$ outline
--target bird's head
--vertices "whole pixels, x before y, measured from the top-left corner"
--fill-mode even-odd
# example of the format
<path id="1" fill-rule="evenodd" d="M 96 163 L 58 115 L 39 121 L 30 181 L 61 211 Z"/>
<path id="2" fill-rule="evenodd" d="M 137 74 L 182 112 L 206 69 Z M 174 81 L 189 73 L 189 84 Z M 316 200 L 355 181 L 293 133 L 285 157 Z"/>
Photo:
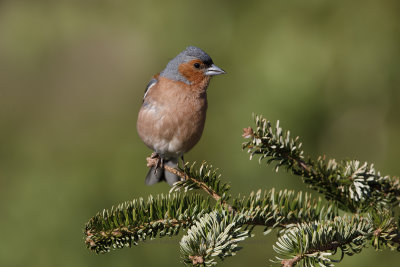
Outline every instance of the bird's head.
<path id="1" fill-rule="evenodd" d="M 205 80 L 209 80 L 211 76 L 225 74 L 225 71 L 213 64 L 213 62 L 210 56 L 198 47 L 193 46 L 189 46 L 168 63 L 166 67 L 160 74 L 160 75 L 177 81 L 181 81 L 190 84 L 196 84 L 204 81 Z"/>

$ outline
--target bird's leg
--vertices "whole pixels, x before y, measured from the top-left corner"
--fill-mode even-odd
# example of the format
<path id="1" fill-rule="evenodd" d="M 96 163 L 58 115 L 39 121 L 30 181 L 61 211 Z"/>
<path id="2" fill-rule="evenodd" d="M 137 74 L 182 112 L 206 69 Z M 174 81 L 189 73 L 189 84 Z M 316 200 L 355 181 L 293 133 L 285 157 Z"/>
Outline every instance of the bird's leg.
<path id="1" fill-rule="evenodd" d="M 159 158 L 157 162 L 156 168 L 164 168 L 164 158 L 160 157 Z"/>
<path id="2" fill-rule="evenodd" d="M 153 152 L 150 157 L 153 159 L 156 159 L 156 163 L 155 167 L 154 174 L 156 174 L 159 168 L 164 168 L 164 158 L 161 157 L 158 153 L 154 152 Z"/>

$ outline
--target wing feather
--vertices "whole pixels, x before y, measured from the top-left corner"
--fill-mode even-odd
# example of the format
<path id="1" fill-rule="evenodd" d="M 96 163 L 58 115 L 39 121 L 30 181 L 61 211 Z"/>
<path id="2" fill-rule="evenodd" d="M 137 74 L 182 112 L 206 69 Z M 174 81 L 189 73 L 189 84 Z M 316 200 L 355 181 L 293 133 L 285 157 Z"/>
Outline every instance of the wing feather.
<path id="1" fill-rule="evenodd" d="M 151 79 L 146 87 L 144 94 L 143 100 L 144 100 L 151 87 L 152 87 L 158 82 L 158 78 L 159 74 L 157 74 L 153 76 L 152 79 Z"/>

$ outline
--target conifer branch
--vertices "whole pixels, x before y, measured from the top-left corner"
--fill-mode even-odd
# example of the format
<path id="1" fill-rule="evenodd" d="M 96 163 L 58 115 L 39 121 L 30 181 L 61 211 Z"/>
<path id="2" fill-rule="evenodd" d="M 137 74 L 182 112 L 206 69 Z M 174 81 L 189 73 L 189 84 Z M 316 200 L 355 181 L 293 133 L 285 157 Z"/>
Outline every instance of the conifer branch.
<path id="1" fill-rule="evenodd" d="M 213 257 L 217 256 L 221 259 L 230 256 L 235 255 L 238 248 L 237 243 L 250 235 L 255 225 L 265 227 L 264 234 L 268 233 L 273 229 L 277 228 L 283 231 L 304 220 L 332 219 L 336 214 L 336 209 L 332 206 L 325 206 L 321 203 L 321 199 L 316 200 L 311 198 L 309 194 L 304 194 L 300 191 L 297 195 L 292 191 L 283 190 L 276 193 L 273 189 L 268 192 L 261 193 L 261 189 L 256 193 L 253 192 L 248 198 L 243 198 L 239 197 L 234 200 L 233 210 L 229 211 L 223 210 L 219 212 L 215 211 L 202 219 L 194 225 L 182 239 L 180 244 L 183 257 L 185 263 L 191 263 L 195 266 L 210 266 L 216 263 Z"/>
<path id="2" fill-rule="evenodd" d="M 288 131 L 284 132 L 279 126 L 273 127 L 270 122 L 260 116 L 255 116 L 256 129 L 246 128 L 243 136 L 250 139 L 242 147 L 247 148 L 251 156 L 260 155 L 259 161 L 267 158 L 267 163 L 275 163 L 276 170 L 282 166 L 294 174 L 302 177 L 304 182 L 332 201 L 327 204 L 325 200 L 312 198 L 310 194 L 285 190 L 277 192 L 273 189 L 263 192 L 259 190 L 246 197 L 240 195 L 232 198 L 229 192 L 230 187 L 212 167 L 202 163 L 197 170 L 196 165 L 187 163 L 181 168 L 172 168 L 165 165 L 166 170 L 179 176 L 182 180 L 174 184 L 169 195 L 150 196 L 146 202 L 141 198 L 135 199 L 99 213 L 89 220 L 85 229 L 85 243 L 90 250 L 99 253 L 138 244 L 147 239 L 176 235 L 181 230 L 189 229 L 182 238 L 180 244 L 183 263 L 195 266 L 208 266 L 215 265 L 218 258 L 222 260 L 236 254 L 240 242 L 252 235 L 252 230 L 257 226 L 264 227 L 264 235 L 276 228 L 279 238 L 274 248 L 278 254 L 277 262 L 284 266 L 292 266 L 299 264 L 306 266 L 324 265 L 331 266 L 342 259 L 344 255 L 359 253 L 367 244 L 377 249 L 387 248 L 400 250 L 400 238 L 399 223 L 392 209 L 400 203 L 400 183 L 398 178 L 383 176 L 370 165 L 353 160 L 338 163 L 334 160 L 304 158 L 299 138 L 292 139 Z M 157 166 L 157 159 L 148 158 L 148 166 Z M 347 214 L 342 217 L 338 216 L 338 209 L 354 214 Z M 207 192 L 205 196 L 191 190 L 201 190 Z M 340 259 L 333 258 L 337 251 L 341 252 Z"/>
<path id="3" fill-rule="evenodd" d="M 291 228 L 282 236 L 278 239 L 277 243 L 273 247 L 276 252 L 280 255 L 289 258 L 283 258 L 277 257 L 277 260 L 284 266 L 294 266 L 302 261 L 302 266 L 314 266 L 320 263 L 324 266 L 334 266 L 330 263 L 338 261 L 331 258 L 339 249 L 342 254 L 339 261 L 342 259 L 344 254 L 350 255 L 361 252 L 362 248 L 365 247 L 366 239 L 372 234 L 372 230 L 367 221 L 357 216 L 350 218 L 346 217 L 337 217 L 332 221 L 306 222 Z"/>
<path id="4" fill-rule="evenodd" d="M 85 242 L 88 248 L 97 253 L 101 253 L 108 252 L 112 249 L 130 247 L 132 244 L 137 245 L 139 241 L 143 241 L 149 238 L 168 236 L 172 236 L 178 234 L 179 230 L 190 226 L 202 215 L 211 211 L 212 207 L 209 202 L 209 199 L 198 195 L 173 194 L 167 195 L 159 195 L 154 199 L 151 195 L 146 202 L 141 198 L 121 204 L 114 208 L 110 211 L 104 210 L 89 220 L 86 226 L 85 232 L 86 236 Z"/>
<path id="5" fill-rule="evenodd" d="M 182 188 L 186 191 L 196 189 L 202 189 L 213 198 L 217 201 L 221 200 L 225 201 L 229 196 L 225 194 L 229 191 L 229 184 L 221 182 L 220 177 L 215 170 L 211 170 L 211 166 L 206 165 L 204 161 L 200 166 L 200 170 L 198 172 L 194 169 L 195 163 L 191 165 L 188 163 L 185 164 L 183 169 L 178 169 L 165 165 L 162 167 L 166 170 L 178 176 L 183 180 L 175 183 L 169 192 L 178 191 Z M 157 166 L 157 159 L 148 156 L 147 161 L 147 167 Z"/>
<path id="6" fill-rule="evenodd" d="M 223 260 L 224 258 L 235 255 L 240 248 L 238 245 L 239 242 L 244 240 L 250 235 L 250 231 L 241 229 L 245 221 L 245 217 L 241 214 L 224 211 L 214 211 L 203 217 L 190 228 L 185 236 L 180 241 L 181 252 L 184 263 L 190 264 L 194 266 L 211 266 L 216 264 L 215 257 L 218 257 Z"/>
<path id="7" fill-rule="evenodd" d="M 239 213 L 244 215 L 246 219 L 246 224 L 251 225 L 264 226 L 264 234 L 268 233 L 272 230 L 276 228 L 283 230 L 290 227 L 294 224 L 305 221 L 322 220 L 326 220 L 333 219 L 337 214 L 337 208 L 333 205 L 327 205 L 320 199 L 313 199 L 310 194 L 299 192 L 297 194 L 293 191 L 284 190 L 277 192 L 273 189 L 269 190 L 269 191 L 262 193 L 260 189 L 257 193 L 252 192 L 248 198 L 240 197 L 234 199 L 233 209 Z"/>
<path id="8" fill-rule="evenodd" d="M 312 199 L 309 194 L 297 193 L 285 190 L 277 192 L 273 189 L 261 195 L 260 189 L 257 193 L 253 193 L 247 198 L 239 196 L 233 200 L 234 207 L 218 201 L 214 207 L 210 204 L 210 198 L 205 198 L 197 194 L 190 195 L 175 193 L 168 195 L 159 195 L 155 198 L 150 196 L 146 202 L 141 198 L 121 204 L 109 211 L 105 210 L 89 220 L 85 230 L 86 237 L 85 241 L 88 248 L 97 253 L 105 253 L 111 250 L 136 245 L 141 241 L 158 237 L 171 236 L 178 234 L 179 230 L 190 227 L 206 214 L 213 210 L 231 214 L 232 218 L 242 218 L 236 222 L 236 227 L 245 225 L 253 227 L 257 225 L 265 227 L 265 235 L 275 228 L 285 229 L 293 224 L 307 220 L 331 219 L 337 214 L 336 207 L 324 205 L 321 199 Z"/>
<path id="9" fill-rule="evenodd" d="M 344 255 L 352 255 L 360 252 L 367 244 L 369 239 L 372 245 L 377 249 L 384 247 L 394 248 L 391 240 L 397 233 L 397 226 L 389 212 L 385 210 L 376 212 L 373 219 L 369 214 L 365 217 L 357 215 L 352 216 L 336 217 L 332 220 L 324 220 L 312 222 L 306 222 L 299 224 L 287 230 L 285 234 L 280 237 L 273 248 L 280 256 L 275 258 L 284 266 L 294 266 L 301 262 L 303 266 L 315 266 L 318 264 L 324 266 L 333 266 L 333 262 L 338 262 L 342 260 Z M 340 249 L 341 254 L 340 259 L 336 260 L 332 258 Z"/>
<path id="10" fill-rule="evenodd" d="M 218 171 L 211 169 L 213 168 L 204 162 L 200 165 L 199 170 L 195 170 L 195 163 L 191 164 L 187 163 L 184 166 L 182 171 L 185 175 L 186 179 L 175 183 L 169 192 L 178 191 L 184 189 L 185 191 L 197 189 L 202 189 L 217 201 L 221 201 L 224 202 L 230 198 L 228 192 L 230 188 L 229 184 L 224 182 L 220 178 L 222 177 L 216 172 Z"/>
<path id="11" fill-rule="evenodd" d="M 398 178 L 386 176 L 382 176 L 373 166 L 366 163 L 362 164 L 357 160 L 337 162 L 335 159 L 326 160 L 325 157 L 320 157 L 315 161 L 310 158 L 304 159 L 304 153 L 301 149 L 301 144 L 298 137 L 292 139 L 289 131 L 283 131 L 278 122 L 275 127 L 267 120 L 261 116 L 255 116 L 256 129 L 249 127 L 244 129 L 243 137 L 250 140 L 242 144 L 244 149 L 247 148 L 251 158 L 255 155 L 259 155 L 259 162 L 267 157 L 267 164 L 275 163 L 276 172 L 282 166 L 296 175 L 303 177 L 303 181 L 319 192 L 324 194 L 327 199 L 337 201 L 340 208 L 347 211 L 354 212 L 360 212 L 373 207 L 383 207 L 387 205 L 398 205 L 400 200 L 400 182 Z"/>

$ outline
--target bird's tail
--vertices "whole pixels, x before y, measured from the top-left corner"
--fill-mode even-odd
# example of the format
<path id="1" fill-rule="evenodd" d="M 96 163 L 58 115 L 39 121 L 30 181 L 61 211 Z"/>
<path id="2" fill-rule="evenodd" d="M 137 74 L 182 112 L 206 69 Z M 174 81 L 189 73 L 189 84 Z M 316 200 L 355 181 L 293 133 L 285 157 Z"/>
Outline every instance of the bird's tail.
<path id="1" fill-rule="evenodd" d="M 159 182 L 164 181 L 165 181 L 171 186 L 176 182 L 181 180 L 181 178 L 175 174 L 171 173 L 166 170 L 162 168 L 158 167 L 156 171 L 156 166 L 153 166 L 149 171 L 146 177 L 145 182 L 147 185 L 152 185 Z M 178 158 L 170 158 L 172 159 L 164 160 L 164 165 L 166 165 L 173 168 L 176 168 L 178 163 Z"/>

